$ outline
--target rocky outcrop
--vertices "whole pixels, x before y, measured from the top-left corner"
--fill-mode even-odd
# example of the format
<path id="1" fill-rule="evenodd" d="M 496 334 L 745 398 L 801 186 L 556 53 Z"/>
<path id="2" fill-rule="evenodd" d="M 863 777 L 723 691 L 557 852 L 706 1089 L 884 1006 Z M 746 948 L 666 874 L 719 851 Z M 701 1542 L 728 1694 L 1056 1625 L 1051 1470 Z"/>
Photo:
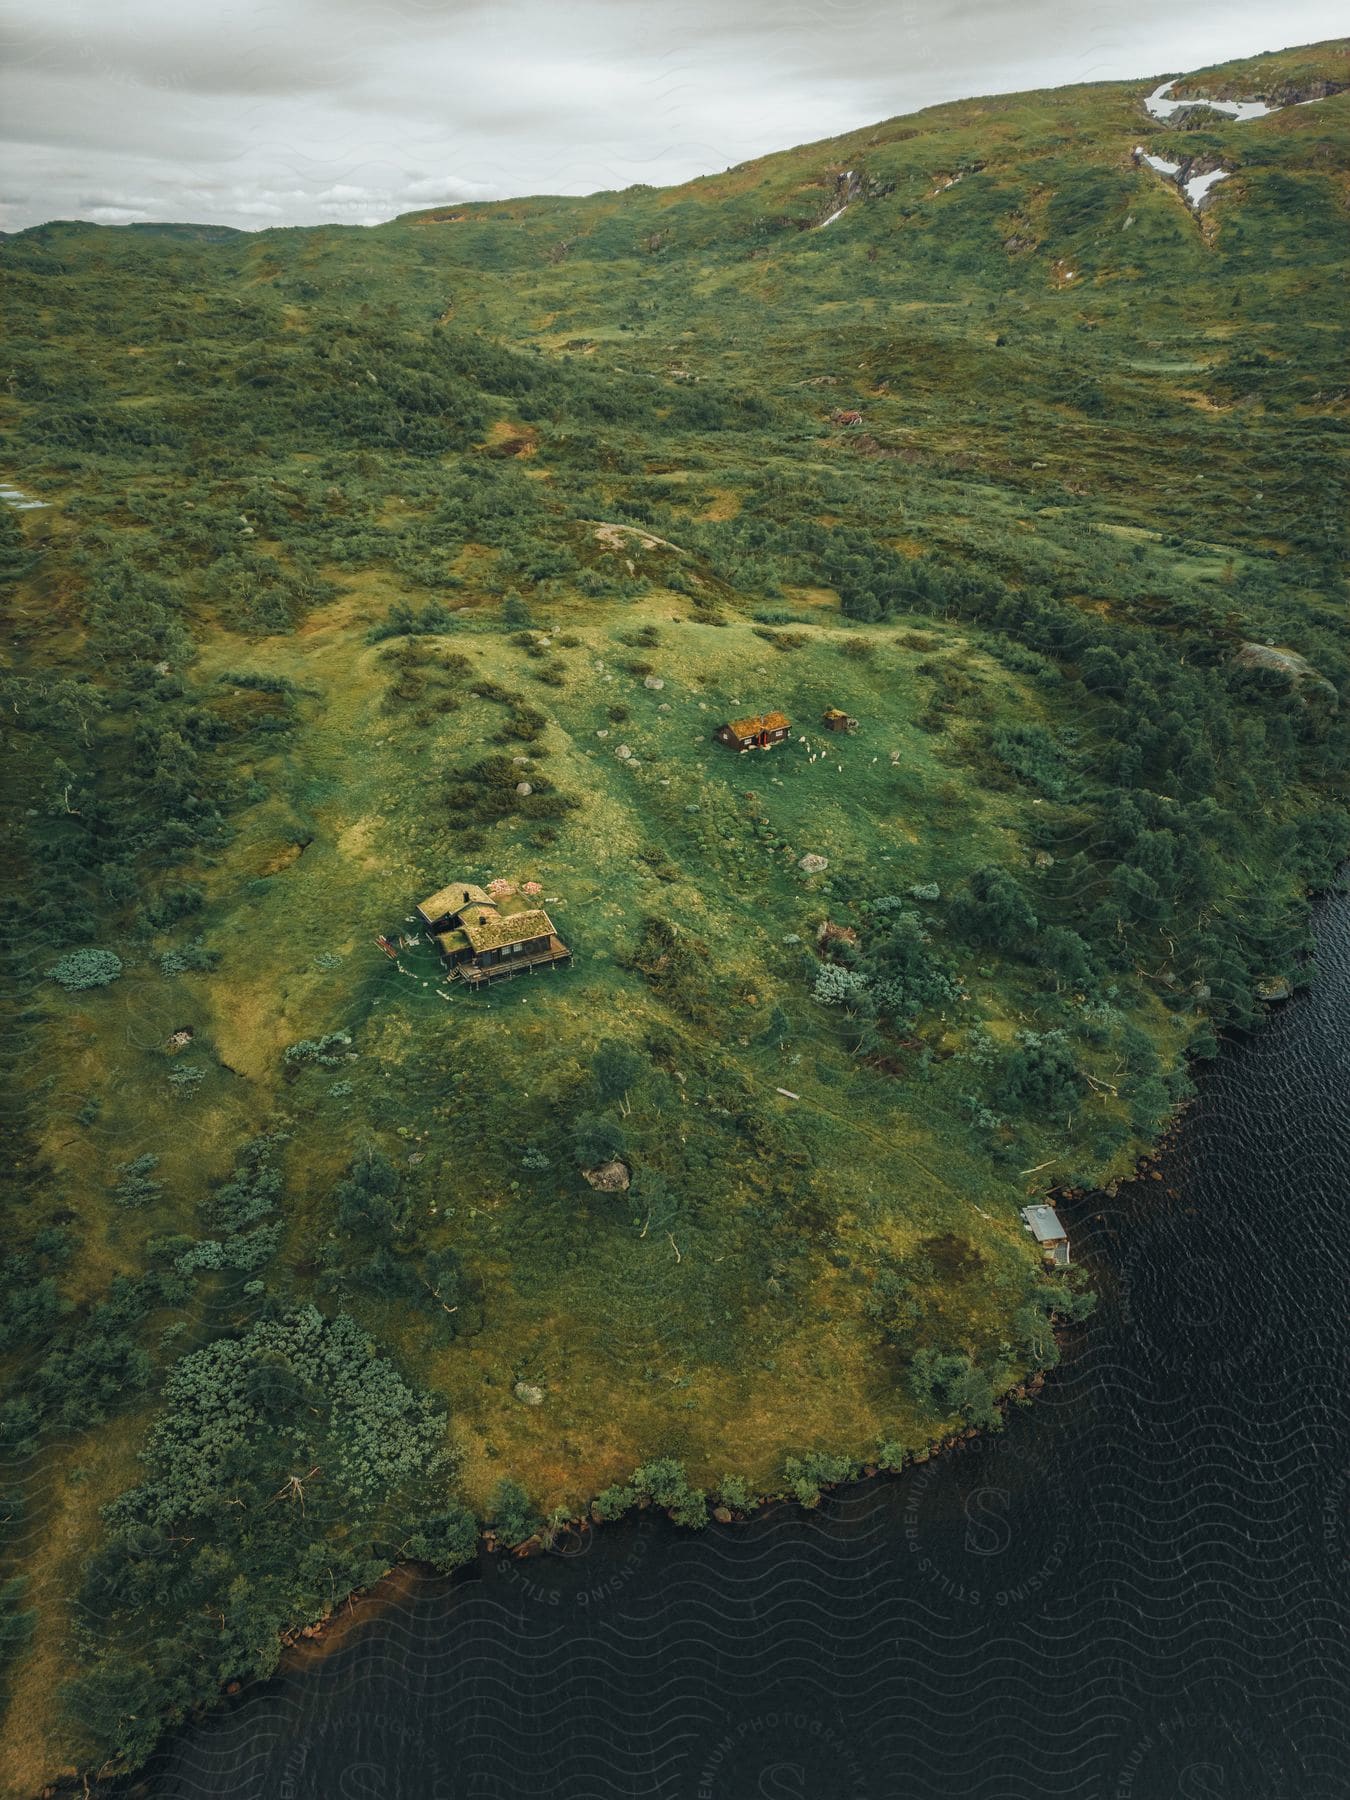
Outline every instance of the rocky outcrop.
<path id="1" fill-rule="evenodd" d="M 622 1161 L 614 1159 L 591 1169 L 584 1169 L 580 1172 L 592 1188 L 601 1191 L 626 1191 L 630 1185 L 630 1171 Z"/>
<path id="2" fill-rule="evenodd" d="M 1283 675 L 1296 686 L 1311 685 L 1335 704 L 1339 703 L 1338 691 L 1332 682 L 1322 674 L 1300 653 L 1270 645 L 1248 641 L 1241 644 L 1236 654 L 1236 660 L 1240 666 L 1251 669 L 1262 669 Z"/>

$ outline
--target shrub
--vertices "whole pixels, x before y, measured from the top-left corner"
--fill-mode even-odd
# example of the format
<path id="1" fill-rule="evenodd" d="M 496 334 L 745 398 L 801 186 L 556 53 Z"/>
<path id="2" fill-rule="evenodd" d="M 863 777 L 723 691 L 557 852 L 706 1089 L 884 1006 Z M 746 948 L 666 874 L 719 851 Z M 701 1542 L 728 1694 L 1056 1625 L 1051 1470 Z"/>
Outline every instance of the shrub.
<path id="1" fill-rule="evenodd" d="M 202 939 L 198 937 L 187 944 L 165 952 L 160 959 L 161 972 L 169 977 L 187 972 L 213 971 L 218 961 L 218 955 L 204 946 Z"/>
<path id="2" fill-rule="evenodd" d="M 151 1177 L 160 1160 L 156 1154 L 147 1153 L 120 1167 L 117 1172 L 118 1179 L 111 1191 L 115 1204 L 125 1208 L 137 1208 L 150 1202 L 162 1192 L 162 1184 Z"/>
<path id="3" fill-rule="evenodd" d="M 534 1508 L 525 1489 L 515 1480 L 508 1477 L 499 1482 L 489 1502 L 488 1518 L 499 1541 L 509 1547 L 515 1547 L 534 1535 L 540 1528 L 543 1520 Z"/>
<path id="4" fill-rule="evenodd" d="M 1070 1116 L 1077 1106 L 1084 1084 L 1070 1048 L 1059 1031 L 1042 1034 L 1025 1031 L 1019 1034 L 1020 1043 L 1006 1059 L 998 1087 L 998 1100 L 1010 1110 L 1059 1122 Z"/>
<path id="5" fill-rule="evenodd" d="M 861 971 L 826 962 L 818 967 L 812 997 L 824 1005 L 847 1005 L 858 1000 L 868 987 L 868 977 Z"/>
<path id="6" fill-rule="evenodd" d="M 106 950 L 85 948 L 69 952 L 46 972 L 47 978 L 55 980 L 68 990 L 80 990 L 109 985 L 120 977 L 124 966 L 117 954 Z"/>
<path id="7" fill-rule="evenodd" d="M 292 1068 L 313 1064 L 324 1067 L 338 1067 L 343 1061 L 352 1041 L 350 1034 L 340 1031 L 326 1035 L 316 1040 L 301 1040 L 287 1047 L 284 1052 L 284 1063 Z"/>
<path id="8" fill-rule="evenodd" d="M 738 1513 L 747 1513 L 753 1510 L 757 1502 L 757 1497 L 742 1477 L 728 1474 L 723 1476 L 715 1491 L 715 1496 L 720 1504 Z"/>
<path id="9" fill-rule="evenodd" d="M 974 1425 L 996 1426 L 1000 1421 L 989 1378 L 963 1353 L 943 1353 L 926 1347 L 916 1354 L 910 1372 L 910 1387 L 921 1405 L 942 1415 L 959 1414 Z"/>
<path id="10" fill-rule="evenodd" d="M 858 1472 L 858 1465 L 847 1457 L 815 1450 L 800 1458 L 788 1457 L 785 1462 L 785 1474 L 790 1489 L 800 1505 L 812 1509 L 820 1503 L 823 1487 L 837 1485 L 854 1478 Z"/>
<path id="11" fill-rule="evenodd" d="M 579 1167 L 593 1168 L 620 1157 L 626 1148 L 626 1140 L 618 1123 L 611 1116 L 586 1112 L 577 1116 L 572 1127 L 572 1140 Z"/>

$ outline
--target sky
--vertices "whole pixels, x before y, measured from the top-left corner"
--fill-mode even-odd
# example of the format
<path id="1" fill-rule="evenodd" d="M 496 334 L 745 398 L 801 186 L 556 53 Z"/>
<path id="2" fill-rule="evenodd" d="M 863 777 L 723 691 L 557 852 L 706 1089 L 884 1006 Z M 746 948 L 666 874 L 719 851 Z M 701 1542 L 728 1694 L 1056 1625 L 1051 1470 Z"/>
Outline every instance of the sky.
<path id="1" fill-rule="evenodd" d="M 0 229 L 12 231 L 56 217 L 114 224 L 165 220 L 221 223 L 247 229 L 328 222 L 366 225 L 436 203 L 673 183 L 948 99 L 1093 80 L 1146 78 L 1337 35 L 1344 27 L 1344 0 L 1195 0 L 1111 0 L 696 0 L 0 0 Z"/>

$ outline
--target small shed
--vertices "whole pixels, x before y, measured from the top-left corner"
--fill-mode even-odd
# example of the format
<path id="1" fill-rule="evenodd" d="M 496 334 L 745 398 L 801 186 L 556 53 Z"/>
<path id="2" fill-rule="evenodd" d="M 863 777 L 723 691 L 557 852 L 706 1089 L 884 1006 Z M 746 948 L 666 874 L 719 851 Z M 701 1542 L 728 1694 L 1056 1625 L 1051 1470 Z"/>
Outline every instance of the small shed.
<path id="1" fill-rule="evenodd" d="M 1070 1266 L 1070 1248 L 1068 1235 L 1055 1210 L 1047 1204 L 1036 1204 L 1021 1208 L 1021 1216 L 1025 1227 L 1035 1238 L 1047 1263 L 1058 1268 Z"/>
<path id="2" fill-rule="evenodd" d="M 714 740 L 735 748 L 741 753 L 753 749 L 770 749 L 789 738 L 792 722 L 782 711 L 772 711 L 762 715 L 754 715 L 731 721 L 721 726 L 714 734 Z"/>
<path id="3" fill-rule="evenodd" d="M 839 733 L 857 732 L 859 721 L 837 707 L 830 707 L 825 710 L 822 716 L 822 722 L 828 730 Z"/>

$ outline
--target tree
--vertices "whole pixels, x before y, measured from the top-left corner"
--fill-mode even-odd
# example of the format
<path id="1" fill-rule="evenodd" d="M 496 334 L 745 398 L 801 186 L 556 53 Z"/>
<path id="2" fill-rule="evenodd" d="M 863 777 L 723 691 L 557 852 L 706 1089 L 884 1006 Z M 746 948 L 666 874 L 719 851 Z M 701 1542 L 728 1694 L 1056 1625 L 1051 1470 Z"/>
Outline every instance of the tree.
<path id="1" fill-rule="evenodd" d="M 1008 950 L 1018 950 L 1038 930 L 1038 918 L 1017 881 L 1006 871 L 994 865 L 987 865 L 971 874 L 964 889 L 953 897 L 950 913 L 953 928 L 973 943 Z"/>
<path id="2" fill-rule="evenodd" d="M 488 1516 L 498 1540 L 509 1547 L 516 1546 L 535 1534 L 543 1523 L 523 1486 L 513 1478 L 505 1477 L 498 1483 L 489 1502 Z"/>
<path id="3" fill-rule="evenodd" d="M 1000 1103 L 1009 1110 L 1062 1122 L 1074 1112 L 1082 1093 L 1083 1082 L 1070 1048 L 1061 1033 L 1022 1032 L 1018 1047 L 1010 1053 L 1005 1061 L 997 1090 Z"/>
<path id="4" fill-rule="evenodd" d="M 583 1168 L 593 1168 L 622 1156 L 626 1146 L 624 1135 L 617 1121 L 607 1114 L 587 1113 L 579 1114 L 573 1124 L 571 1134 L 578 1165 Z"/>
<path id="5" fill-rule="evenodd" d="M 352 1163 L 348 1176 L 336 1189 L 339 1224 L 347 1229 L 369 1229 L 386 1239 L 401 1230 L 406 1223 L 407 1203 L 398 1201 L 400 1177 L 390 1160 L 378 1149 L 366 1148 Z"/>
<path id="6" fill-rule="evenodd" d="M 601 1040 L 592 1062 L 592 1079 L 599 1098 L 603 1102 L 623 1099 L 643 1078 L 647 1071 L 646 1060 L 628 1045 L 617 1039 L 607 1038 Z"/>
<path id="7" fill-rule="evenodd" d="M 477 1523 L 473 1515 L 466 1507 L 453 1503 L 449 1507 L 423 1520 L 403 1546 L 405 1553 L 414 1560 L 430 1564 L 438 1573 L 447 1574 L 473 1557 L 477 1541 Z"/>
<path id="8" fill-rule="evenodd" d="M 942 1415 L 958 1413 L 974 1425 L 996 1426 L 1000 1419 L 989 1378 L 963 1353 L 940 1352 L 926 1347 L 916 1354 L 910 1372 L 910 1387 L 921 1405 Z"/>

